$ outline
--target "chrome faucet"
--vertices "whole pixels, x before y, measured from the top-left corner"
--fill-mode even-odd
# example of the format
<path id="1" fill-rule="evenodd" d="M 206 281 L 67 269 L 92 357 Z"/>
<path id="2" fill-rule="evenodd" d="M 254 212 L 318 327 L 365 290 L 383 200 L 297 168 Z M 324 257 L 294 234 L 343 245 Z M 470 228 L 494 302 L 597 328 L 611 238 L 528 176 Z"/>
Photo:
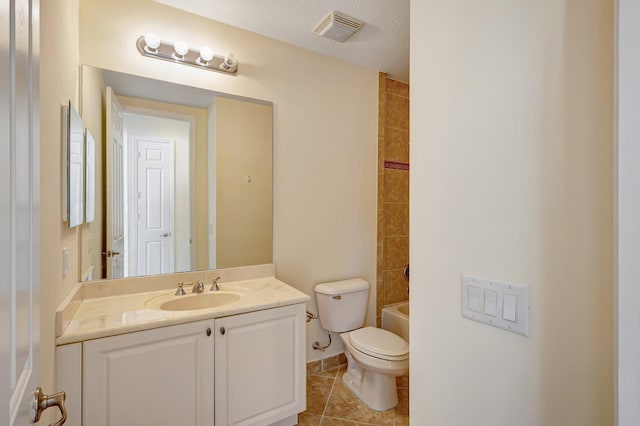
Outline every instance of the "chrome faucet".
<path id="1" fill-rule="evenodd" d="M 184 287 L 183 289 L 184 284 L 185 283 L 182 282 L 178 283 L 178 287 L 176 292 L 175 293 L 176 296 L 181 296 L 185 294 Z"/>
<path id="2" fill-rule="evenodd" d="M 219 284 L 218 286 L 218 282 L 220 279 L 219 275 L 218 277 L 214 278 L 211 286 L 210 291 L 214 292 L 215 291 L 219 291 L 220 289 Z"/>
<path id="3" fill-rule="evenodd" d="M 191 292 L 192 293 L 201 293 L 203 292 L 205 287 L 204 285 L 205 284 L 198 280 L 197 280 L 193 286 Z"/>

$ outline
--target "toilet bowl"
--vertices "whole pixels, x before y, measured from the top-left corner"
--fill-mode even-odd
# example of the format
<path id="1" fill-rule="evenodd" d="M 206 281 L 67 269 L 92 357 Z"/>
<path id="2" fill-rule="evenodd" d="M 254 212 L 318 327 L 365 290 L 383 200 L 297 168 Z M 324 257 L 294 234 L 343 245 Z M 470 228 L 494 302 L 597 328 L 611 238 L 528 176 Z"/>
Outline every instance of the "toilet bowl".
<path id="1" fill-rule="evenodd" d="M 349 332 L 341 333 L 340 336 L 345 348 L 345 354 L 347 358 L 347 370 L 342 378 L 344 384 L 367 405 L 375 410 L 382 411 L 395 407 L 398 402 L 396 378 L 407 373 L 409 366 L 408 345 L 406 341 L 392 333 L 385 330 L 372 327 L 366 327 Z"/>
<path id="2" fill-rule="evenodd" d="M 318 284 L 315 288 L 321 325 L 326 331 L 339 333 L 344 346 L 348 365 L 342 379 L 346 386 L 367 405 L 376 410 L 381 411 L 393 408 L 398 402 L 396 377 L 407 373 L 409 365 L 409 345 L 404 339 L 386 330 L 370 327 L 364 327 L 370 285 L 367 281 L 358 278 L 348 280 Z"/>

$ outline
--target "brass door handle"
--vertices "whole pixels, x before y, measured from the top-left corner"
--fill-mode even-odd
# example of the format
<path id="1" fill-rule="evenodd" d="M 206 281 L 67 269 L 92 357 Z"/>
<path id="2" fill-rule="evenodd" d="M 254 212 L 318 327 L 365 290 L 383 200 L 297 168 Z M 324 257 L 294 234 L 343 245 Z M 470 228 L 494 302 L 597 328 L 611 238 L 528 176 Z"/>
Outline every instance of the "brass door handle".
<path id="1" fill-rule="evenodd" d="M 120 252 L 108 250 L 106 253 L 102 253 L 104 254 L 109 258 L 122 254 Z"/>
<path id="2" fill-rule="evenodd" d="M 66 392 L 60 392 L 50 395 L 44 395 L 40 386 L 35 391 L 32 406 L 32 420 L 34 423 L 39 421 L 43 411 L 50 407 L 56 406 L 60 409 L 61 417 L 58 421 L 49 425 L 50 426 L 61 426 L 67 421 L 67 412 L 65 406 Z"/>

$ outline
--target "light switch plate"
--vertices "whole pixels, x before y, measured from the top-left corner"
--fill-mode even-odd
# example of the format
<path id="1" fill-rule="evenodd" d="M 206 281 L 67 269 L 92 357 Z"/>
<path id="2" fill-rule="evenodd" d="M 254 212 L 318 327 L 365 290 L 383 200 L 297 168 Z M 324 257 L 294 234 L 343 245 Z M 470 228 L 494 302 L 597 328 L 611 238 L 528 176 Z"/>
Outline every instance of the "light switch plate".
<path id="1" fill-rule="evenodd" d="M 511 283 L 470 276 L 462 275 L 461 280 L 461 312 L 464 317 L 526 336 L 528 336 L 529 288 L 525 285 Z M 476 306 L 475 296 L 478 292 L 479 288 L 479 296 L 477 300 L 481 306 Z"/>
<path id="2" fill-rule="evenodd" d="M 69 269 L 68 264 L 68 248 L 64 246 L 63 251 L 62 267 L 63 273 L 63 277 L 66 277 L 68 274 Z"/>

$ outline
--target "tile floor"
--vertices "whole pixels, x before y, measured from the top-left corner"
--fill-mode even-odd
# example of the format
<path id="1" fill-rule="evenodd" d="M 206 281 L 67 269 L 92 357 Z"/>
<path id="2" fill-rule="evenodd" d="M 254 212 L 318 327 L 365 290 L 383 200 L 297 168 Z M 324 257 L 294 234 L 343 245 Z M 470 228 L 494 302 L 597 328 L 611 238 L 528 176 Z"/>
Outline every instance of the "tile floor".
<path id="1" fill-rule="evenodd" d="M 327 371 L 307 377 L 307 410 L 298 416 L 299 426 L 348 426 L 367 425 L 402 426 L 409 425 L 409 388 L 408 374 L 398 378 L 398 391 L 399 403 L 395 408 L 381 412 L 371 409 L 359 400 L 342 382 L 342 375 L 345 371 L 345 366 L 337 369 Z"/>

